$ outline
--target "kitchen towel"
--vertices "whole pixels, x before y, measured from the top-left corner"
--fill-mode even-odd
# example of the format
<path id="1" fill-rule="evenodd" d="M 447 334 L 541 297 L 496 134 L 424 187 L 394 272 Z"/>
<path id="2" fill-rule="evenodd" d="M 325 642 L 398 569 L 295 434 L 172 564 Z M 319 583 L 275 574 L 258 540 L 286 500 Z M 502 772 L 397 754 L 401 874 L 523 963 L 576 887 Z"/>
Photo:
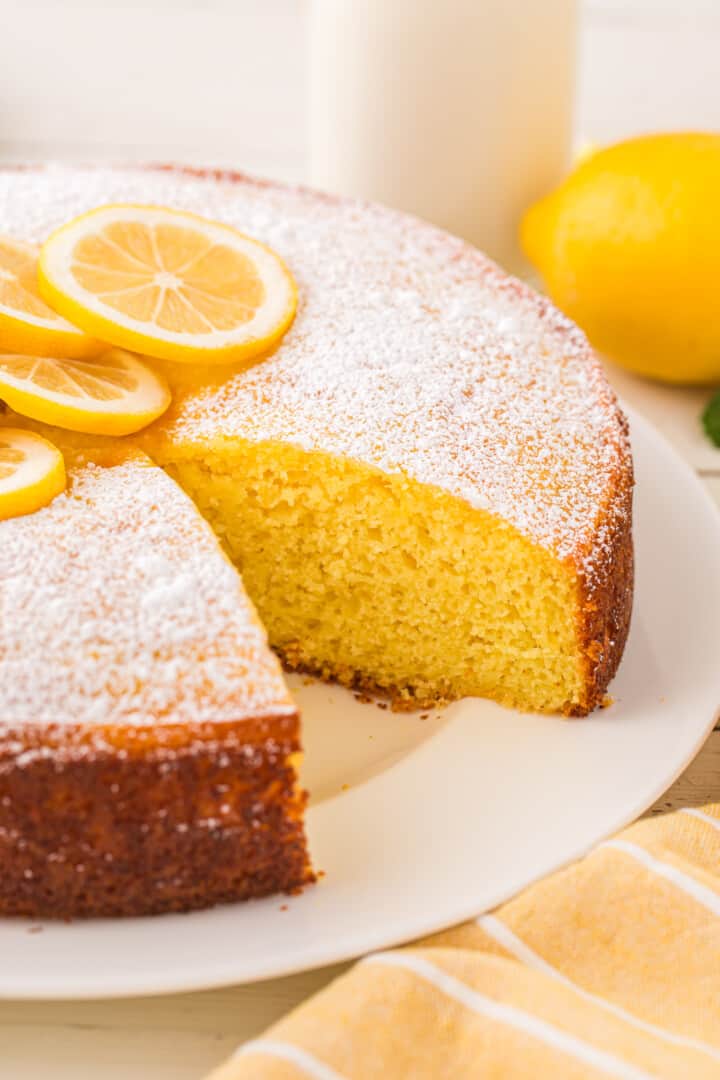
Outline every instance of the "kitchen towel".
<path id="1" fill-rule="evenodd" d="M 638 822 L 596 848 L 582 860 L 533 885 L 495 911 L 409 946 L 368 956 L 257 1039 L 245 1044 L 209 1080 L 338 1080 L 472 1078 L 584 1080 L 614 1077 L 624 1080 L 720 1078 L 720 803 Z M 528 842 L 532 842 L 532 814 L 528 814 Z"/>

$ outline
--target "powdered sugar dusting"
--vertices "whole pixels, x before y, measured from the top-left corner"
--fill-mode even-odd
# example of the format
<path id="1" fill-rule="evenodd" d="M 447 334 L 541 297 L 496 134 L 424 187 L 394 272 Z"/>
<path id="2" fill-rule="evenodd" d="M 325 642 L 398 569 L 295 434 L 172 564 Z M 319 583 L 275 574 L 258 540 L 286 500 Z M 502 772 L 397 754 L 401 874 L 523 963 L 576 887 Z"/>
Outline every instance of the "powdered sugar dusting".
<path id="1" fill-rule="evenodd" d="M 509 520 L 526 535 L 563 556 L 585 561 L 590 571 L 598 554 L 597 509 L 606 503 L 611 480 L 630 467 L 624 428 L 614 397 L 582 334 L 545 301 L 502 273 L 476 251 L 433 228 L 383 208 L 319 197 L 301 190 L 219 177 L 205 179 L 170 171 L 55 168 L 0 176 L 0 230 L 35 242 L 76 213 L 112 201 L 137 201 L 187 209 L 227 222 L 274 247 L 288 262 L 299 283 L 300 307 L 294 325 L 275 354 L 257 367 L 182 398 L 163 425 L 169 451 L 222 435 L 289 441 L 301 447 L 338 453 L 433 484 Z"/>
<path id="2" fill-rule="evenodd" d="M 109 468 L 89 464 L 72 470 L 69 491 L 38 513 L 0 523 L 0 610 L 0 720 L 7 725 L 26 723 L 128 724 L 237 721 L 249 716 L 293 712 L 277 661 L 267 647 L 265 637 L 235 571 L 219 550 L 211 531 L 175 485 L 162 471 L 135 457 Z"/>

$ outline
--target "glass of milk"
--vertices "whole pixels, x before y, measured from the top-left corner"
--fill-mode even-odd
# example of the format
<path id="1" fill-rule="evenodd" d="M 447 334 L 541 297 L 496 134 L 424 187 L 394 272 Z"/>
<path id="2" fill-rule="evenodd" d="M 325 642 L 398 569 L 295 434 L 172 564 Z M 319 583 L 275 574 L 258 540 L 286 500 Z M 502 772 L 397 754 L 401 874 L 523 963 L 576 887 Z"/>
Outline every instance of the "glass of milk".
<path id="1" fill-rule="evenodd" d="M 470 241 L 513 270 L 522 267 L 516 236 L 523 209 L 559 181 L 567 166 L 571 141 L 576 34 L 576 0 L 312 0 L 310 34 L 310 96 L 309 181 L 316 187 L 387 204 L 423 217 Z"/>

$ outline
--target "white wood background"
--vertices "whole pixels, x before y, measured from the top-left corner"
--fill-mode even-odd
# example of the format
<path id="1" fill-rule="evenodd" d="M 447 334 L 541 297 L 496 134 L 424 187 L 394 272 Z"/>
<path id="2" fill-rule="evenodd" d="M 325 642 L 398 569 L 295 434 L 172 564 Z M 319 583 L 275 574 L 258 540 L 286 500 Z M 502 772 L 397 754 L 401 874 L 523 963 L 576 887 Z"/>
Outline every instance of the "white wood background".
<path id="1" fill-rule="evenodd" d="M 246 168 L 282 178 L 302 177 L 305 140 L 305 35 L 308 0 L 0 0 L 0 158 L 57 158 L 172 159 Z M 582 11 L 578 80 L 577 130 L 586 138 L 604 141 L 651 128 L 720 127 L 720 96 L 717 79 L 720 44 L 720 0 L 585 0 Z"/>
<path id="2" fill-rule="evenodd" d="M 49 159 L 179 160 L 238 167 L 292 180 L 303 177 L 305 137 L 305 32 L 308 0 L 0 0 L 0 159 Z M 115 1002 L 36 1004 L 0 1002 L 0 1080 L 198 1080 L 240 1042 L 256 1034 L 341 969 L 329 969 L 284 980 L 199 994 Z M 602 142 L 643 131 L 686 127 L 720 128 L 720 95 L 717 78 L 720 49 L 720 0 L 585 0 L 582 13 L 578 81 L 577 130 L 579 137 Z M 697 420 L 705 392 L 666 390 L 611 371 L 620 392 L 666 434 L 703 477 L 711 494 L 720 506 L 720 454 L 702 439 Z M 652 811 L 720 799 L 720 729 L 683 777 Z"/>

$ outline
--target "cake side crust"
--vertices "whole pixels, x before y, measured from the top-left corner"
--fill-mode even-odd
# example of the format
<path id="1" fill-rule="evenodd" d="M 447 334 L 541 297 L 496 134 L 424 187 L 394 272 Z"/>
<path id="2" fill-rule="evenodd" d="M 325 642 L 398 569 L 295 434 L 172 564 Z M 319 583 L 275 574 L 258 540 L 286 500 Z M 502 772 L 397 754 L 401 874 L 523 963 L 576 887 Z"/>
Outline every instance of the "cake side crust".
<path id="1" fill-rule="evenodd" d="M 307 795 L 298 787 L 293 758 L 300 750 L 298 713 L 250 719 L 237 724 L 136 727 L 98 730 L 60 725 L 5 728 L 0 743 L 0 908 L 3 915 L 60 918 L 96 916 L 135 916 L 192 909 L 295 890 L 315 880 L 308 858 L 302 817 Z"/>
<path id="2" fill-rule="evenodd" d="M 627 420 L 618 406 L 617 412 L 622 431 L 624 450 L 605 504 L 601 509 L 593 543 L 578 555 L 579 572 L 578 579 L 579 609 L 577 622 L 584 685 L 586 689 L 585 698 L 576 705 L 568 704 L 567 715 L 582 716 L 605 704 L 607 690 L 621 662 L 630 628 L 634 590 L 634 549 L 632 533 L 634 473 L 629 441 Z"/>

